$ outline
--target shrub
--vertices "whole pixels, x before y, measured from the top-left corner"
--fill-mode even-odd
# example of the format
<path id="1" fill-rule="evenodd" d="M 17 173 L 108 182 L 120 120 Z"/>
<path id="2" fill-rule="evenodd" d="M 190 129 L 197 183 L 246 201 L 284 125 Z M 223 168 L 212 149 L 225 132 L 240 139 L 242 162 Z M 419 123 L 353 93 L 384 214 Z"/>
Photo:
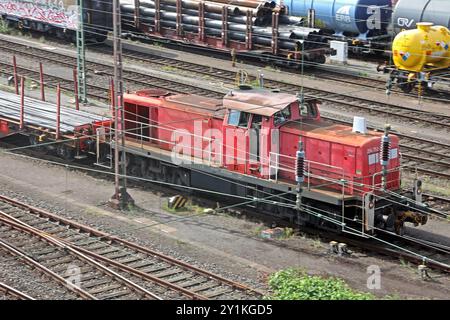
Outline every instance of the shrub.
<path id="1" fill-rule="evenodd" d="M 311 276 L 301 270 L 292 268 L 277 272 L 271 275 L 269 279 L 269 286 L 273 292 L 272 296 L 267 297 L 268 299 L 283 300 L 370 300 L 376 297 L 369 293 L 358 292 L 352 289 L 341 279 L 332 277 L 326 278 L 318 276 Z"/>

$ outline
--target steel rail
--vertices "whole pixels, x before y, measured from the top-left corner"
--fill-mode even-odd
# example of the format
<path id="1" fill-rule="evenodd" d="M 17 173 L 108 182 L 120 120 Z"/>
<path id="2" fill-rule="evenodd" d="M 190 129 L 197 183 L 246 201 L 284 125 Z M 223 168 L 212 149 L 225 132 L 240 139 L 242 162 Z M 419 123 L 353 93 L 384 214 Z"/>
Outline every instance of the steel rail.
<path id="1" fill-rule="evenodd" d="M 4 202 L 27 211 L 31 214 L 48 219 L 51 221 L 56 221 L 60 224 L 69 226 L 74 229 L 82 231 L 100 238 L 105 242 L 112 244 L 116 243 L 128 248 L 132 249 L 150 256 L 155 257 L 170 264 L 175 265 L 187 271 L 194 272 L 207 278 L 215 280 L 247 294 L 251 294 L 254 297 L 263 297 L 263 293 L 240 283 L 235 282 L 222 277 L 173 258 L 151 249 L 133 243 L 87 226 L 40 209 L 2 195 L 0 195 L 0 202 Z M 164 286 L 170 287 L 192 298 L 201 299 L 206 299 L 207 297 L 197 294 L 166 281 L 136 270 L 132 270 L 126 266 L 109 259 L 96 254 L 92 252 L 87 252 L 85 249 L 66 243 L 86 255 L 92 256 L 93 258 L 123 269 L 138 276 L 146 278 L 151 281 L 155 281 Z"/>
<path id="2" fill-rule="evenodd" d="M 36 300 L 36 299 L 6 284 L 2 282 L 0 282 L 0 291 L 4 292 L 6 296 L 7 295 L 11 295 L 18 298 L 22 300 Z"/>
<path id="3" fill-rule="evenodd" d="M 68 251 L 75 256 L 107 274 L 121 283 L 142 295 L 152 299 L 162 300 L 160 297 L 142 287 L 126 278 L 114 271 L 82 253 L 72 247 L 67 245 L 51 235 L 42 231 L 19 220 L 0 210 L 0 214 L 4 217 L 0 217 L 0 221 L 4 224 L 9 225 L 17 230 L 24 232 L 36 237 L 64 250 Z"/>
<path id="4" fill-rule="evenodd" d="M 77 295 L 85 299 L 92 300 L 96 300 L 96 298 L 92 295 L 86 291 L 76 286 L 72 286 L 68 284 L 68 283 L 65 279 L 46 267 L 42 264 L 36 261 L 30 257 L 26 254 L 20 251 L 1 239 L 0 240 L 0 247 L 12 254 L 18 257 L 31 267 L 39 270 L 51 278 L 55 280 L 63 286 L 73 292 Z"/>

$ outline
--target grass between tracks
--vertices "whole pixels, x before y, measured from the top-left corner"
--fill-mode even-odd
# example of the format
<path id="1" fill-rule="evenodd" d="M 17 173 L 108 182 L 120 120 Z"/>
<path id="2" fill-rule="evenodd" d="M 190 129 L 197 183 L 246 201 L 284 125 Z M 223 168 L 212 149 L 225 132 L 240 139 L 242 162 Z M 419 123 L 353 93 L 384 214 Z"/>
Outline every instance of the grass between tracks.
<path id="1" fill-rule="evenodd" d="M 267 299 L 280 300 L 372 300 L 377 298 L 373 294 L 356 291 L 350 288 L 344 280 L 333 277 L 310 276 L 304 270 L 293 268 L 290 269 L 282 270 L 271 275 L 269 279 L 269 285 L 273 293 L 271 296 L 266 297 Z"/>

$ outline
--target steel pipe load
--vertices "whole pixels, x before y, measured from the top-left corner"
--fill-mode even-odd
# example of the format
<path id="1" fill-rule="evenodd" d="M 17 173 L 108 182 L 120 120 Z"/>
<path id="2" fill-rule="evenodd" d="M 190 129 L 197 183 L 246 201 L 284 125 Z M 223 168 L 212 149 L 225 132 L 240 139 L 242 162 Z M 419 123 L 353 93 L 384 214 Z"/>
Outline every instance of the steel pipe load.
<path id="1" fill-rule="evenodd" d="M 302 27 L 296 27 L 291 29 L 287 28 L 279 33 L 278 37 L 283 40 L 296 39 L 306 39 L 310 34 L 319 33 L 320 29 L 314 29 Z M 268 27 L 252 27 L 252 32 L 255 37 L 255 43 L 263 45 L 270 45 L 272 38 L 272 28 Z M 247 26 L 242 24 L 227 22 L 228 30 L 236 32 L 229 35 L 234 40 L 240 40 L 245 41 Z M 181 18 L 184 30 L 198 32 L 199 18 L 200 17 L 183 14 Z M 205 17 L 204 21 L 207 33 L 215 35 L 220 34 L 223 24 L 221 20 L 206 19 Z M 154 21 L 156 10 L 152 8 L 145 8 L 141 7 L 140 11 L 142 22 L 151 26 Z M 160 17 L 161 21 L 170 21 L 175 22 L 177 17 L 177 13 L 160 10 Z M 135 10 L 133 5 L 123 5 L 122 9 L 124 13 L 131 13 L 128 16 L 129 20 L 134 19 L 134 12 Z M 283 48 L 295 48 L 295 44 L 294 46 L 283 44 Z M 186 26 L 189 25 L 196 27 L 194 28 L 190 28 Z M 127 19 L 126 14 L 122 18 Z M 218 32 L 210 31 L 216 29 Z M 167 24 L 164 26 L 168 26 L 171 24 Z M 307 47 L 311 47 L 309 43 Z M 176 23 L 174 27 L 176 28 Z"/>
<path id="2" fill-rule="evenodd" d="M 280 48 L 294 51 L 297 50 L 302 50 L 302 46 L 303 40 L 279 40 L 278 44 Z M 255 36 L 253 38 L 255 44 L 266 46 L 270 46 L 272 42 L 271 38 Z M 246 35 L 240 32 L 230 31 L 229 34 L 230 39 L 244 42 L 246 39 Z M 205 30 L 209 35 L 219 37 L 221 36 L 221 30 L 212 28 L 205 28 Z M 198 27 L 194 25 L 185 24 L 183 27 L 185 31 L 194 32 L 198 31 Z M 173 21 L 161 21 L 161 25 L 164 27 L 175 28 L 177 23 Z M 154 22 L 153 18 L 145 22 L 144 24 L 149 26 L 153 26 Z"/>
<path id="3" fill-rule="evenodd" d="M 244 7 L 235 5 L 221 4 L 216 2 L 212 2 L 204 1 L 205 9 L 208 12 L 221 14 L 223 6 L 228 6 L 233 14 L 237 14 L 246 15 L 247 11 L 251 11 L 254 16 L 258 16 L 258 11 L 253 8 L 249 7 Z M 182 0 L 182 7 L 187 9 L 191 9 L 198 10 L 200 1 L 190 0 Z M 168 5 L 176 7 L 178 1 L 174 0 L 161 0 L 160 3 L 162 5 Z M 153 2 L 150 0 L 140 0 L 140 6 L 150 6 L 149 2 Z"/>
<path id="4" fill-rule="evenodd" d="M 33 125 L 50 129 L 55 130 L 57 126 L 56 119 L 56 105 L 36 99 L 25 97 L 24 100 L 24 121 Z M 86 112 L 80 111 L 65 107 L 61 107 L 60 112 L 60 133 L 71 133 L 77 127 L 99 121 L 104 121 L 105 118 L 92 114 Z M 0 91 L 0 116 L 20 122 L 21 97 L 17 94 Z"/>
<path id="5" fill-rule="evenodd" d="M 247 21 L 247 17 L 242 15 L 231 15 L 228 17 L 228 21 L 245 24 Z M 222 20 L 222 14 L 210 12 L 205 12 L 205 17 L 215 20 Z M 187 15 L 194 16 L 199 16 L 199 11 L 196 9 L 189 9 L 183 7 L 182 13 Z M 169 5 L 165 4 L 161 4 L 159 9 L 169 12 L 176 12 L 177 10 L 176 6 Z M 141 11 L 143 7 L 148 8 L 155 9 L 155 5 L 154 1 L 150 0 L 146 0 L 145 3 L 141 2 Z M 252 21 L 255 22 L 257 18 L 252 16 Z"/>
<path id="6" fill-rule="evenodd" d="M 285 15 L 280 15 L 279 19 L 280 24 L 299 25 L 303 24 L 305 18 Z M 245 24 L 247 22 L 247 18 L 245 15 L 237 14 L 232 14 L 228 16 L 228 21 Z M 260 16 L 259 18 L 253 17 L 252 19 L 255 25 L 262 25 L 266 22 L 270 20 L 272 14 L 269 14 L 265 16 Z M 216 20 L 222 20 L 222 13 L 205 12 L 205 17 Z M 186 14 L 194 16 L 198 16 L 199 14 L 198 8 L 196 9 L 191 9 L 184 7 L 183 8 L 182 12 Z M 161 4 L 160 9 L 165 11 L 176 12 L 176 6 L 171 5 L 167 4 Z M 155 4 L 153 0 L 145 0 L 145 2 L 141 2 L 141 6 L 149 8 L 155 8 Z M 265 17 L 269 19 L 261 19 Z"/>

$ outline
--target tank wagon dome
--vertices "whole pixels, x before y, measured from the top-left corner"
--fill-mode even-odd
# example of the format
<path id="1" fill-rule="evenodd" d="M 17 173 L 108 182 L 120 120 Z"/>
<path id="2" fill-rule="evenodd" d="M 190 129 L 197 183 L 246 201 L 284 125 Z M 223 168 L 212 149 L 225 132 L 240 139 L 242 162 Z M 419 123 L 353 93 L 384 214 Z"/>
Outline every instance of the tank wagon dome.
<path id="1" fill-rule="evenodd" d="M 418 22 L 432 22 L 436 25 L 441 25 L 450 28 L 450 0 L 399 0 L 394 9 L 392 22 L 393 22 L 394 31 L 396 34 L 402 31 L 402 30 L 415 29 Z"/>
<path id="2" fill-rule="evenodd" d="M 307 17 L 310 9 L 315 9 L 316 20 L 321 26 L 334 31 L 336 35 L 353 34 L 357 35 L 361 38 L 365 38 L 370 34 L 382 34 L 389 24 L 392 12 L 391 7 L 391 0 L 290 0 L 282 2 L 288 7 L 288 11 L 290 15 Z"/>

